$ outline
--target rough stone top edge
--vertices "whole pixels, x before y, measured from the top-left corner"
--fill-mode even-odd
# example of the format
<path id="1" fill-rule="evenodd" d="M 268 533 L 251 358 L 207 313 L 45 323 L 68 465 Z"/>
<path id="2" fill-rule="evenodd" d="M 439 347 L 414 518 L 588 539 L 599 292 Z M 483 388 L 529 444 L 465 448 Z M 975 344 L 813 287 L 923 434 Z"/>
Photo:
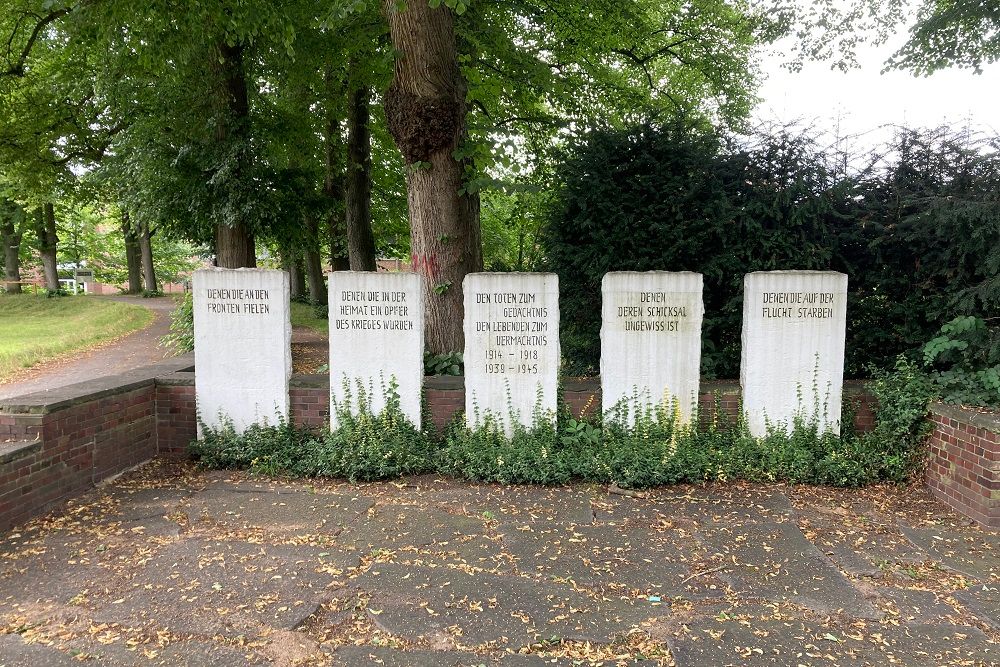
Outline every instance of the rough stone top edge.
<path id="1" fill-rule="evenodd" d="M 252 267 L 229 268 L 219 267 L 204 267 L 206 268 L 197 269 L 193 274 L 204 273 L 227 273 L 238 272 L 261 273 L 269 273 L 287 275 L 287 272 L 281 269 L 272 269 Z"/>
<path id="2" fill-rule="evenodd" d="M 649 271 L 609 271 L 604 274 L 605 277 L 611 275 L 655 275 L 659 274 L 670 275 L 691 275 L 704 276 L 701 272 L 685 271 L 655 270 L 651 270 Z"/>
<path id="3" fill-rule="evenodd" d="M 422 273 L 411 271 L 365 271 L 345 270 L 343 271 L 337 271 L 325 272 L 326 277 L 341 275 L 352 275 L 375 276 L 379 277 L 392 276 L 408 277 L 412 276 L 423 277 Z"/>
<path id="4" fill-rule="evenodd" d="M 501 276 L 506 279 L 512 277 L 524 278 L 553 277 L 558 278 L 558 274 L 553 272 L 474 272 L 466 274 L 466 278 L 472 277 L 489 276 Z"/>
<path id="5" fill-rule="evenodd" d="M 936 402 L 930 406 L 930 413 L 965 423 L 1000 435 L 1000 412 L 983 408 L 954 405 Z"/>
<path id="6" fill-rule="evenodd" d="M 757 271 L 746 273 L 745 276 L 768 275 L 780 275 L 784 274 L 795 275 L 818 275 L 841 276 L 848 277 L 848 274 L 836 271 L 814 270 L 774 270 L 770 271 Z"/>
<path id="7" fill-rule="evenodd" d="M 704 283 L 704 274 L 698 272 L 686 271 L 676 271 L 654 270 L 652 271 L 616 271 L 606 272 L 602 277 L 601 282 L 602 288 L 607 285 L 609 278 L 621 276 L 660 276 L 683 277 L 687 278 L 692 277 L 696 277 Z"/>

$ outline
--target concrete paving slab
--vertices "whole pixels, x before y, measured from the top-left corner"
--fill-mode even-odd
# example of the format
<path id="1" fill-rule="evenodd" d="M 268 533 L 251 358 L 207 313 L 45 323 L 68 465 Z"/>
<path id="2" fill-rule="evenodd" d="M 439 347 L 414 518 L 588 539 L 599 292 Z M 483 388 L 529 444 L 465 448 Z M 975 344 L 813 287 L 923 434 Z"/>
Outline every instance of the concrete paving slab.
<path id="1" fill-rule="evenodd" d="M 775 601 L 790 601 L 821 613 L 842 613 L 861 618 L 877 618 L 879 613 L 829 560 L 807 539 L 790 519 L 780 523 L 769 521 L 749 521 L 701 526 L 699 533 L 724 568 L 719 576 L 727 581 L 738 595 Z"/>
<path id="2" fill-rule="evenodd" d="M 379 506 L 373 513 L 345 529 L 337 538 L 337 543 L 363 554 L 382 551 L 397 551 L 400 559 L 412 559 L 415 554 L 449 554 L 469 564 L 486 569 L 493 569 L 503 565 L 500 539 L 493 535 L 484 518 L 450 513 L 438 508 L 415 505 L 390 505 Z"/>
<path id="3" fill-rule="evenodd" d="M 977 585 L 965 590 L 957 591 L 952 595 L 981 621 L 995 631 L 1000 631 L 1000 586 L 986 585 Z"/>
<path id="4" fill-rule="evenodd" d="M 460 485 L 448 487 L 432 496 L 422 496 L 427 501 L 439 507 L 474 516 L 486 516 L 502 525 L 510 524 L 521 525 L 535 522 L 573 524 L 589 524 L 595 519 L 590 501 L 600 493 L 595 487 L 551 487 L 529 486 Z"/>
<path id="5" fill-rule="evenodd" d="M 858 665 L 901 665 L 920 667 L 940 667 L 944 665 L 991 665 L 999 655 L 998 646 L 979 630 L 968 626 L 938 625 L 892 626 L 840 627 L 805 618 L 757 618 L 738 615 L 702 619 L 689 623 L 684 631 L 669 642 L 677 667 L 707 666 L 720 667 L 773 666 L 818 667 Z"/>
<path id="6" fill-rule="evenodd" d="M 153 557 L 132 576 L 114 586 L 110 594 L 91 601 L 95 621 L 132 626 L 164 628 L 181 634 L 238 636 L 257 634 L 265 628 L 294 629 L 315 612 L 319 605 L 331 596 L 327 588 L 344 578 L 343 573 L 357 562 L 353 555 L 325 551 L 320 548 L 284 545 L 278 546 L 196 539 L 191 538 L 171 544 Z"/>
<path id="7" fill-rule="evenodd" d="M 543 640 L 562 638 L 584 641 L 607 642 L 660 612 L 649 603 L 635 604 L 618 599 L 603 599 L 563 586 L 520 577 L 479 573 L 474 575 L 456 569 L 408 567 L 396 564 L 376 564 L 354 583 L 372 595 L 368 610 L 374 623 L 391 635 L 412 639 L 455 641 L 458 645 L 470 647 L 490 642 L 502 647 L 519 648 Z"/>
<path id="8" fill-rule="evenodd" d="M 694 534 L 685 530 L 659 531 L 648 528 L 638 529 L 607 525 L 557 525 L 528 525 L 504 532 L 504 542 L 519 571 L 546 580 L 567 580 L 581 586 L 618 594 L 629 593 L 657 596 L 665 599 L 677 597 L 688 598 L 717 597 L 723 595 L 724 585 L 713 575 L 698 576 L 707 568 L 698 566 L 708 561 L 705 548 L 694 539 Z"/>
<path id="9" fill-rule="evenodd" d="M 983 583 L 1000 583 L 1000 534 L 993 533 L 992 539 L 984 539 L 982 532 L 974 530 L 960 530 L 946 527 L 928 526 L 913 526 L 900 522 L 900 530 L 913 544 L 929 554 L 945 567 Z"/>
<path id="10" fill-rule="evenodd" d="M 355 521 L 372 506 L 374 501 L 370 498 L 335 494 L 313 493 L 303 490 L 281 492 L 252 489 L 236 489 L 223 486 L 214 486 L 191 497 L 186 510 L 192 527 L 202 521 L 213 521 L 235 529 L 262 529 L 272 532 L 286 534 L 337 534 L 347 525 Z"/>

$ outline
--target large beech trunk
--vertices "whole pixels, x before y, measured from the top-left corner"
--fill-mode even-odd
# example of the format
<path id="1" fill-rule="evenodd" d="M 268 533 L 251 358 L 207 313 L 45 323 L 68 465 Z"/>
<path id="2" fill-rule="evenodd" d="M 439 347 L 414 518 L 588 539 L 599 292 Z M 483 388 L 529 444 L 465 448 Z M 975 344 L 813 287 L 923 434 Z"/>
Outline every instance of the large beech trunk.
<path id="1" fill-rule="evenodd" d="M 327 107 L 324 131 L 325 173 L 323 194 L 327 201 L 328 214 L 327 223 L 328 238 L 330 246 L 330 262 L 332 271 L 350 270 L 344 203 L 345 185 L 344 177 L 343 142 L 339 119 L 335 110 L 334 97 L 338 91 L 335 86 L 333 74 L 328 71 L 326 75 L 327 97 Z"/>
<path id="2" fill-rule="evenodd" d="M 320 250 L 319 228 L 316 217 L 310 214 L 305 214 L 304 221 L 307 237 L 306 246 L 304 250 L 305 269 L 309 288 L 310 300 L 314 303 L 326 304 L 327 300 L 327 292 L 324 280 Z"/>
<path id="3" fill-rule="evenodd" d="M 284 244 L 279 247 L 279 255 L 281 259 L 281 268 L 290 274 L 290 297 L 293 299 L 301 298 L 305 293 L 305 277 L 301 251 L 290 244 Z"/>
<path id="4" fill-rule="evenodd" d="M 58 239 L 53 204 L 47 203 L 36 211 L 36 227 L 37 245 L 43 269 L 46 289 L 50 291 L 57 291 L 60 287 L 57 266 L 57 251 Z"/>
<path id="5" fill-rule="evenodd" d="M 148 224 L 144 222 L 140 225 L 139 244 L 141 259 L 141 264 L 145 291 L 149 292 L 153 292 L 157 291 L 157 284 L 151 244 L 151 233 Z"/>
<path id="6" fill-rule="evenodd" d="M 127 294 L 137 294 L 142 291 L 142 278 L 141 255 L 138 236 L 131 222 L 128 212 L 122 212 L 122 231 L 124 239 L 128 281 Z"/>
<path id="7" fill-rule="evenodd" d="M 408 2 L 400 12 L 396 0 L 384 0 L 383 10 L 388 20 L 392 41 L 397 53 L 393 81 L 385 95 L 385 106 L 389 129 L 407 164 L 407 189 L 413 270 L 424 274 L 425 345 L 432 354 L 459 351 L 464 347 L 462 282 L 466 274 L 482 269 L 478 194 L 461 194 L 464 165 L 452 157 L 466 133 L 465 84 L 459 71 L 452 12 L 443 5 L 431 9 L 429 2 Z"/>
<path id="8" fill-rule="evenodd" d="M 305 273 L 301 254 L 296 250 L 288 266 L 288 270 L 290 275 L 290 289 L 292 298 L 301 298 L 305 296 L 306 292 L 306 288 Z"/>
<path id="9" fill-rule="evenodd" d="M 370 90 L 366 87 L 359 87 L 351 91 L 348 110 L 348 151 L 345 201 L 346 221 L 350 269 L 357 271 L 373 271 L 377 269 L 376 250 L 371 217 L 371 149 L 369 123 L 370 119 L 369 104 Z"/>
<path id="10" fill-rule="evenodd" d="M 215 59 L 211 64 L 218 77 L 217 108 L 221 118 L 216 128 L 216 139 L 220 144 L 229 141 L 245 141 L 249 128 L 249 102 L 243 56 L 243 44 L 229 45 L 223 39 L 214 53 Z M 243 222 L 237 221 L 231 224 L 219 223 L 215 225 L 215 240 L 216 266 L 226 268 L 256 267 L 255 239 L 252 230 Z M 237 173 L 229 177 L 237 183 L 241 182 L 241 174 Z M 236 171 L 242 170 L 242 166 L 237 166 Z"/>
<path id="11" fill-rule="evenodd" d="M 3 246 L 4 252 L 4 287 L 9 294 L 22 294 L 20 267 L 20 245 L 24 232 L 20 217 L 24 215 L 19 209 L 16 214 L 4 219 L 0 220 L 0 242 Z"/>

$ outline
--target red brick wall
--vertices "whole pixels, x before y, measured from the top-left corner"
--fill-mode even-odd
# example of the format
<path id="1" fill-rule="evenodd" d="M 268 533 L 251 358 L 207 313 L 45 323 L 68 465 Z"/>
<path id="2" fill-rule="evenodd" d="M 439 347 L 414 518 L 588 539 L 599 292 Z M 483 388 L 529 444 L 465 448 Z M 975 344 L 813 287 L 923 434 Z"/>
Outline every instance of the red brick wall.
<path id="1" fill-rule="evenodd" d="M 294 424 L 319 428 L 325 427 L 329 423 L 330 405 L 329 386 L 313 387 L 291 387 L 289 392 L 291 419 Z"/>
<path id="2" fill-rule="evenodd" d="M 940 404 L 932 408 L 933 430 L 928 439 L 928 461 L 925 478 L 928 486 L 936 497 L 963 514 L 987 526 L 1000 527 L 1000 415 Z"/>
<path id="3" fill-rule="evenodd" d="M 435 377 L 426 379 L 425 392 L 427 408 L 433 423 L 440 432 L 456 413 L 464 410 L 464 386 L 462 378 Z M 741 402 L 739 384 L 731 381 L 721 380 L 717 381 L 703 381 L 699 398 L 699 409 L 703 418 L 710 418 L 718 401 L 720 409 L 733 421 L 740 414 Z M 568 408 L 574 417 L 589 416 L 600 412 L 602 408 L 599 383 L 597 379 L 565 380 L 563 396 Z M 859 382 L 850 382 L 845 384 L 844 400 L 854 406 L 855 419 L 854 424 L 857 432 L 870 431 L 874 424 L 874 399 Z"/>
<path id="4" fill-rule="evenodd" d="M 6 529 L 90 488 L 94 484 L 156 455 L 185 455 L 189 442 L 196 437 L 196 410 L 193 372 L 171 372 L 173 368 L 145 379 L 126 376 L 105 379 L 80 386 L 59 399 L 28 397 L 0 406 L 0 529 Z M 323 427 L 329 422 L 328 378 L 324 376 L 295 376 L 290 385 L 291 420 L 296 424 Z M 429 378 L 425 385 L 425 409 L 439 433 L 464 406 L 463 378 Z M 599 385 L 595 380 L 565 381 L 564 398 L 574 417 L 601 411 Z M 739 411 L 739 387 L 735 382 L 704 382 L 699 403 L 706 414 L 718 399 L 723 410 L 734 417 Z M 984 472 L 970 473 L 956 483 L 967 497 L 973 484 L 991 486 L 995 491 L 996 472 L 989 478 Z M 849 386 L 844 394 L 858 396 L 863 404 L 855 424 L 862 429 L 871 424 L 870 397 Z M 977 455 L 984 461 L 997 461 L 996 433 L 992 433 L 992 454 Z M 984 517 L 995 511 L 996 501 L 990 499 L 986 505 L 975 505 Z M 972 451 L 989 439 L 977 431 Z"/>
<path id="5" fill-rule="evenodd" d="M 157 443 L 158 451 L 162 456 L 186 455 L 188 444 L 197 437 L 195 390 L 193 379 L 193 373 L 188 373 L 191 377 L 176 381 L 171 378 L 156 379 L 156 401 Z"/>
<path id="6" fill-rule="evenodd" d="M 126 385 L 120 393 L 103 393 L 91 400 L 72 401 L 51 410 L 0 413 L 0 427 L 3 431 L 1 451 L 8 452 L 0 464 L 0 529 L 6 529 L 85 491 L 99 481 L 153 457 L 157 453 L 154 381 L 150 379 L 144 386 Z"/>

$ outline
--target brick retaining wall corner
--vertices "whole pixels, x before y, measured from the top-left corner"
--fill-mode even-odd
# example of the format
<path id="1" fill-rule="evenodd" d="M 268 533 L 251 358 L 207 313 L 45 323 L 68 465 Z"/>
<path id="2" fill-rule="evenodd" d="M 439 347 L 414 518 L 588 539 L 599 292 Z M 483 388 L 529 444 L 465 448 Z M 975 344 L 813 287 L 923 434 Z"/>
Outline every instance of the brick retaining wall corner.
<path id="1" fill-rule="evenodd" d="M 38 515 L 89 489 L 102 480 L 115 475 L 158 455 L 155 377 L 191 364 L 189 360 L 181 358 L 126 373 L 14 398 L 0 402 L 0 530 L 5 530 Z"/>
<path id="2" fill-rule="evenodd" d="M 1000 528 L 1000 413 L 937 403 L 931 407 L 932 431 L 928 438 L 928 457 L 925 480 L 933 495 L 956 510 L 986 526 Z"/>

